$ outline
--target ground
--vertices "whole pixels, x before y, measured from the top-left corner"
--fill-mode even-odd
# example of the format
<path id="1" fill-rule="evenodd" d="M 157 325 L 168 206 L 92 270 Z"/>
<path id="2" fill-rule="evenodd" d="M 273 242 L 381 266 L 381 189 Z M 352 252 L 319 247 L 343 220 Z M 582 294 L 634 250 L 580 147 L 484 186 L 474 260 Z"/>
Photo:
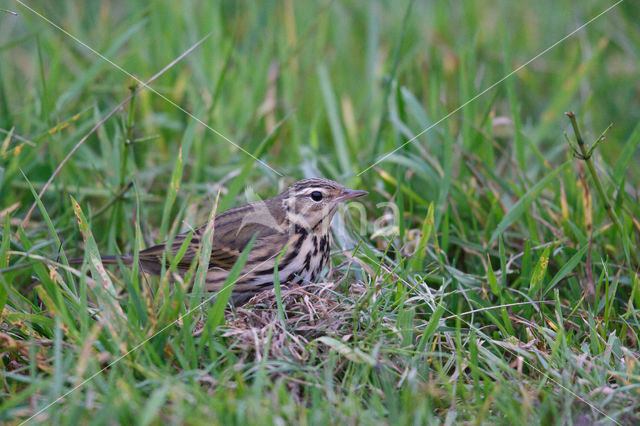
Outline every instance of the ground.
<path id="1" fill-rule="evenodd" d="M 639 311 L 640 165 L 640 8 L 635 1 L 356 1 L 160 2 L 27 2 L 3 3 L 0 18 L 0 416 L 2 422 L 186 424 L 236 423 L 369 424 L 477 423 L 634 424 L 640 423 Z M 314 285 L 266 291 L 243 306 L 224 306 L 184 292 L 185 282 L 143 275 L 135 267 L 101 266 L 98 255 L 136 252 L 205 222 L 218 199 L 218 211 L 275 195 L 296 180 L 318 175 L 370 193 L 339 213 L 334 222 L 332 265 Z M 68 264 L 72 257 L 85 258 L 82 265 Z"/>

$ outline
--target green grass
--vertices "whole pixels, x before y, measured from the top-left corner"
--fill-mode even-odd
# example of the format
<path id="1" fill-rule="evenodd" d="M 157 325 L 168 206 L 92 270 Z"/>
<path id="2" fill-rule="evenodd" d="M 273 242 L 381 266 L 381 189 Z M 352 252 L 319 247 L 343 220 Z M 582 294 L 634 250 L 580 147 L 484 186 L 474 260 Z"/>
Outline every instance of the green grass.
<path id="1" fill-rule="evenodd" d="M 27 2 L 34 9 L 144 82 L 211 32 L 211 36 L 151 84 L 172 103 L 143 88 L 80 146 L 41 198 L 38 193 L 72 148 L 131 92 L 134 80 L 17 2 L 1 6 L 19 14 L 0 14 L 0 421 L 18 424 L 30 418 L 51 423 L 295 423 L 576 423 L 640 423 L 640 266 L 638 262 L 640 162 L 640 35 L 638 3 L 625 1 L 458 111 L 462 105 L 614 3 L 593 0 L 525 2 L 493 1 L 272 2 Z M 264 294 L 250 306 L 223 311 L 222 303 L 204 304 L 165 277 L 142 277 L 136 267 L 102 268 L 97 254 L 133 253 L 207 221 L 216 201 L 221 209 L 274 195 L 298 178 L 321 175 L 371 193 L 363 202 L 367 218 L 350 215 L 334 245 L 333 267 L 315 287 Z M 593 155 L 596 174 L 621 226 L 613 223 L 590 169 L 563 136 L 576 140 L 565 111 L 574 110 L 585 142 L 592 144 L 611 122 L 615 123 Z M 67 257 L 86 257 L 83 267 L 68 268 Z M 198 283 L 202 273 L 194 264 L 189 276 Z"/>

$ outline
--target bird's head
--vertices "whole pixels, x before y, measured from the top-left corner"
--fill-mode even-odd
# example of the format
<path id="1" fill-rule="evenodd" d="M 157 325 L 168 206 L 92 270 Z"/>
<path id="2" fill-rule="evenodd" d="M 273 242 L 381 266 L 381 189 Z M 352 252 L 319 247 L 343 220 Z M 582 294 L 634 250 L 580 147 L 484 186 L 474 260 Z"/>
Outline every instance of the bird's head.
<path id="1" fill-rule="evenodd" d="M 328 227 L 339 205 L 344 202 L 367 194 L 366 191 L 348 189 L 339 183 L 334 181 L 322 178 L 312 178 L 299 181 L 295 183 L 277 197 L 281 199 L 290 223 L 309 229 L 313 229 L 320 225 L 324 227 Z"/>

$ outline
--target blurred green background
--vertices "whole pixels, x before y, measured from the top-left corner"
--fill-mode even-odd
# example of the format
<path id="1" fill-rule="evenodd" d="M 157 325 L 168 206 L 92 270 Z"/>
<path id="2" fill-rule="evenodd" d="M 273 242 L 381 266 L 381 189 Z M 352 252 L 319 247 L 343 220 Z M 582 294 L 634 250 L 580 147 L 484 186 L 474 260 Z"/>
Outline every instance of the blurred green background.
<path id="1" fill-rule="evenodd" d="M 348 294 L 350 285 L 366 288 L 344 312 L 356 312 L 331 335 L 356 351 L 308 349 L 314 354 L 306 364 L 275 357 L 266 376 L 258 361 L 225 340 L 203 355 L 181 331 L 166 337 L 180 360 L 179 367 L 168 366 L 162 343 L 140 351 L 133 374 L 123 367 L 110 370 L 89 389 L 98 394 L 96 406 L 78 397 L 52 407 L 48 420 L 116 419 L 121 422 L 284 421 L 314 422 L 433 421 L 545 422 L 555 418 L 577 420 L 582 414 L 606 421 L 604 411 L 623 423 L 638 416 L 637 307 L 640 302 L 637 261 L 640 116 L 640 3 L 632 1 L 377 1 L 88 1 L 2 2 L 0 15 L 0 249 L 2 332 L 18 342 L 57 341 L 20 352 L 19 342 L 4 351 L 3 419 L 24 419 L 71 387 L 72 364 L 95 352 L 117 356 L 123 346 L 105 330 L 95 345 L 87 327 L 94 315 L 74 302 L 84 277 L 51 277 L 52 287 L 45 284 L 51 270 L 29 264 L 24 252 L 60 260 L 60 252 L 82 257 L 84 245 L 69 195 L 79 200 L 101 253 L 133 252 L 204 221 L 220 188 L 222 210 L 258 197 L 271 197 L 299 178 L 321 175 L 370 192 L 359 260 L 376 274 L 359 267 L 337 291 Z M 165 98 L 143 89 L 79 148 L 41 199 L 50 221 L 38 207 L 28 222 L 23 221 L 38 192 L 74 145 L 130 93 L 135 76 L 144 82 L 209 33 L 210 37 L 150 85 Z M 564 111 L 575 110 L 586 142 L 591 143 L 613 122 L 593 161 L 624 231 L 612 226 L 593 179 L 562 135 L 574 136 Z M 536 309 L 527 306 L 481 314 L 470 323 L 430 320 L 438 310 L 427 298 L 433 291 L 450 314 L 543 298 L 553 303 Z M 158 328 L 132 319 L 120 330 L 129 349 Z M 376 232 L 384 200 L 399 205 L 400 219 L 383 238 Z M 522 355 L 532 365 L 518 371 L 510 339 L 536 343 L 544 355 Z M 208 393 L 189 375 L 204 371 L 227 385 Z M 605 381 L 624 388 L 622 398 L 608 399 L 593 391 Z M 355 352 L 398 366 L 389 373 L 370 366 Z M 584 354 L 602 373 L 577 367 L 573 355 Z M 433 205 L 431 240 L 419 241 Z M 168 324 L 179 313 L 162 311 L 155 320 Z M 576 394 L 601 408 L 591 411 L 576 401 Z M 492 350 L 477 347 L 481 328 Z M 588 283 L 596 285 L 596 299 L 584 298 Z M 49 371 L 36 362 L 36 352 L 53 365 Z M 46 285 L 43 291 L 33 291 L 34 276 Z M 134 301 L 127 299 L 122 308 L 131 315 Z M 134 274 L 124 275 L 123 282 L 139 284 Z M 83 378 L 102 366 L 93 361 Z M 57 316 L 63 304 L 71 314 Z"/>
<path id="2" fill-rule="evenodd" d="M 36 6 L 40 13 L 136 77 L 145 81 L 210 31 L 213 36 L 153 84 L 155 89 L 251 153 L 278 121 L 286 119 L 263 159 L 285 176 L 301 176 L 301 169 L 345 180 L 369 166 L 381 153 L 391 150 L 556 42 L 610 4 L 591 0 L 578 4 L 542 1 L 527 5 L 517 2 L 415 2 L 407 15 L 407 2 L 155 2 L 46 2 Z M 493 163 L 505 154 L 512 156 L 517 146 L 513 138 L 501 141 L 506 152 L 497 152 L 485 138 L 472 142 L 480 131 L 490 130 L 490 120 L 480 121 L 489 107 L 496 116 L 512 117 L 507 88 L 512 87 L 521 125 L 522 173 L 534 177 L 541 166 L 538 150 L 549 163 L 564 157 L 566 146 L 560 134 L 569 124 L 561 113 L 572 108 L 585 119 L 586 137 L 594 138 L 611 122 L 615 122 L 602 155 L 614 165 L 639 116 L 637 3 L 625 2 L 561 44 L 406 147 L 408 153 L 438 157 L 444 147 L 443 134 L 448 127 L 454 138 L 463 136 L 462 146 Z M 131 78 L 28 10 L 16 4 L 17 17 L 2 13 L 0 126 L 35 142 L 22 148 L 20 167 L 33 182 L 45 181 L 70 148 L 90 127 L 127 95 Z M 145 181 L 153 192 L 163 191 L 183 134 L 191 119 L 184 113 L 149 91 L 143 91 L 136 102 L 134 138 L 152 138 L 134 145 L 134 158 L 125 174 Z M 93 184 L 96 177 L 106 189 L 119 185 L 118 141 L 126 115 L 122 113 L 85 144 L 55 182 L 68 188 Z M 186 160 L 187 182 L 217 182 L 246 159 L 236 148 L 198 123 L 192 154 Z M 32 202 L 30 193 L 13 185 L 25 182 L 5 156 L 2 201 Z M 273 170 L 255 170 L 253 178 L 276 182 Z M 52 127 L 71 120 L 69 127 L 49 134 Z M 397 97 L 402 97 L 404 111 L 397 111 Z M 637 170 L 628 171 L 637 179 Z"/>

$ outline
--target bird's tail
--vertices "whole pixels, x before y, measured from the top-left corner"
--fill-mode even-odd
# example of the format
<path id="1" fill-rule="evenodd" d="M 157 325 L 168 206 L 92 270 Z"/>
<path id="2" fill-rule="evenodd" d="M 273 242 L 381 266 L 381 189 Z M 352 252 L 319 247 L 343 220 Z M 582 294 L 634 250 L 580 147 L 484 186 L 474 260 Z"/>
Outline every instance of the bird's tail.
<path id="1" fill-rule="evenodd" d="M 160 275 L 162 268 L 161 263 L 154 259 L 148 259 L 142 255 L 138 262 L 140 268 L 143 272 L 156 275 Z M 133 255 L 110 255 L 108 256 L 102 256 L 101 259 L 102 263 L 106 265 L 115 265 L 119 264 L 119 261 L 128 266 L 133 263 Z M 84 262 L 84 258 L 73 258 L 68 260 L 69 264 L 81 264 Z"/>
<path id="2" fill-rule="evenodd" d="M 118 256 L 110 255 L 108 256 L 101 256 L 101 260 L 103 264 L 118 264 L 119 259 L 126 265 L 130 265 L 132 262 L 132 258 L 130 255 L 126 255 Z M 69 264 L 81 264 L 84 262 L 84 258 L 73 258 L 68 260 Z"/>

